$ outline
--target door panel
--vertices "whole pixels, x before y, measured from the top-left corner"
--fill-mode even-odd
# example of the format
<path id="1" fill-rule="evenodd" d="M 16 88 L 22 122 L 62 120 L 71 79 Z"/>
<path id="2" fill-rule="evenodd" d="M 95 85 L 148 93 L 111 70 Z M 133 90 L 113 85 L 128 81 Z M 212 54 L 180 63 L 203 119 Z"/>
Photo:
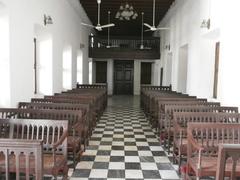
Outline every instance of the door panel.
<path id="1" fill-rule="evenodd" d="M 96 61 L 96 83 L 107 83 L 107 62 L 105 61 Z"/>
<path id="2" fill-rule="evenodd" d="M 152 63 L 142 62 L 141 65 L 141 84 L 151 84 L 152 67 Z"/>
<path id="3" fill-rule="evenodd" d="M 119 60 L 114 62 L 114 94 L 133 94 L 133 72 L 134 74 L 133 67 L 133 61 L 119 61 Z"/>

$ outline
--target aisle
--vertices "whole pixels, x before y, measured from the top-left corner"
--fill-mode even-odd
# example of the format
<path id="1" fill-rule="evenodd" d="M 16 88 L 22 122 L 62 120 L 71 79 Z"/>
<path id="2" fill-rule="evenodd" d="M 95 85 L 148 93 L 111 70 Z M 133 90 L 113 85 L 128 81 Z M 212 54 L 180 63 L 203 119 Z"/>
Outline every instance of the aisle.
<path id="1" fill-rule="evenodd" d="M 136 179 L 141 180 L 146 179 L 179 179 L 177 174 L 159 143 L 143 113 L 139 106 L 139 99 L 135 97 L 121 96 L 117 96 L 109 99 L 108 107 L 98 123 L 92 136 L 89 146 L 81 159 L 72 175 L 72 180 L 76 179 L 85 180 L 93 180 L 128 179 Z"/>

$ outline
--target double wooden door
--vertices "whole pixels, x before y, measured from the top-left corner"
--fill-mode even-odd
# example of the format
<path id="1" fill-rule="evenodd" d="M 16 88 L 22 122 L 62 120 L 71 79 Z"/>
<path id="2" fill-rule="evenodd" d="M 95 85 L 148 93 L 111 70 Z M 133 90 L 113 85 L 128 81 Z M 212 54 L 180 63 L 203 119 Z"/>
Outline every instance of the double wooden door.
<path id="1" fill-rule="evenodd" d="M 132 95 L 133 93 L 133 87 L 134 69 L 134 61 L 128 61 L 124 60 L 120 61 L 121 60 L 115 60 L 114 63 L 114 94 L 119 95 Z"/>

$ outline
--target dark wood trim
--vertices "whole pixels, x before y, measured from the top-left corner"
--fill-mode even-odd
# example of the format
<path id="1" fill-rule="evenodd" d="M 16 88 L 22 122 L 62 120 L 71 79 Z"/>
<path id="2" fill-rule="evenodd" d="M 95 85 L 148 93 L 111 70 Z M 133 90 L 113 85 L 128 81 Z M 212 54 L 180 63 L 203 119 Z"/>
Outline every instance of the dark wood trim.
<path id="1" fill-rule="evenodd" d="M 218 78 L 219 66 L 220 46 L 220 42 L 217 42 L 215 48 L 215 64 L 214 77 L 214 81 L 213 94 L 213 98 L 217 98 L 217 94 L 218 82 Z"/>
<path id="2" fill-rule="evenodd" d="M 34 94 L 37 94 L 37 40 L 38 39 L 34 38 L 34 81 L 35 79 L 34 86 Z"/>
<path id="3" fill-rule="evenodd" d="M 160 86 L 164 85 L 163 84 L 163 68 L 161 68 L 160 77 Z"/>

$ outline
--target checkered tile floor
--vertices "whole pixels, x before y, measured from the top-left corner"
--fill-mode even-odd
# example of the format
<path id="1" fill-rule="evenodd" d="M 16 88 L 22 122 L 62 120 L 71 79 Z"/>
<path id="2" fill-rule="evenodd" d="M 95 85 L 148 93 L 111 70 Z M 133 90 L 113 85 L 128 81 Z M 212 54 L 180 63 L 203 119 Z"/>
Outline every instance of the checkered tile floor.
<path id="1" fill-rule="evenodd" d="M 73 180 L 77 179 L 84 180 L 109 180 L 113 179 L 124 180 L 133 179 L 137 180 L 164 179 L 179 179 L 178 175 L 165 152 L 159 144 L 159 142 L 139 106 L 139 98 L 120 96 L 118 97 L 114 97 L 110 99 L 108 107 L 98 123 L 90 140 L 89 146 L 83 155 L 75 170 L 72 172 L 71 179 Z"/>

